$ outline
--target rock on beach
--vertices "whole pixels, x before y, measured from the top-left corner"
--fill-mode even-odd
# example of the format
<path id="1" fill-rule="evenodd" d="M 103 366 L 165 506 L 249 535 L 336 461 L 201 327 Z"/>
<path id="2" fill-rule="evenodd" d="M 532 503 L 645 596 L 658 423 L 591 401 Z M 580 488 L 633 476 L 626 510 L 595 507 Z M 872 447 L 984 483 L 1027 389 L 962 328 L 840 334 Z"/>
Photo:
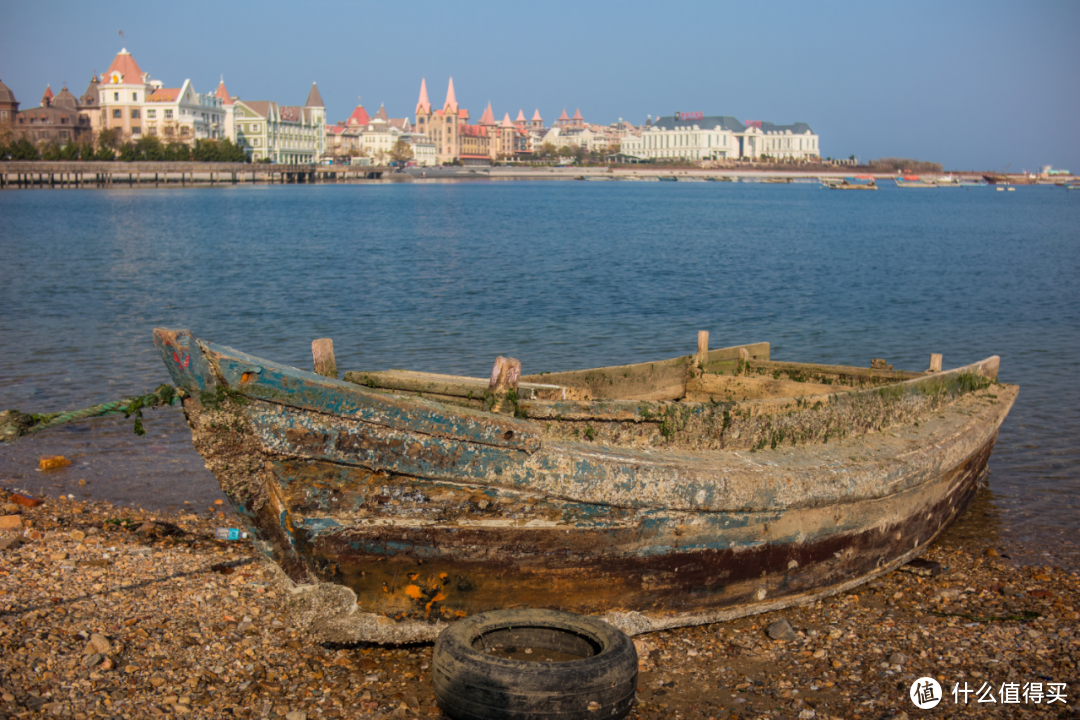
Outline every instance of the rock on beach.
<path id="1" fill-rule="evenodd" d="M 214 527 L 233 524 L 212 507 L 207 514 L 149 512 L 92 502 L 50 499 L 35 508 L 20 504 L 20 526 L 0 531 L 0 718 L 236 718 L 302 720 L 321 718 L 443 719 L 431 687 L 431 646 L 319 645 L 287 624 L 283 598 L 249 541 L 222 542 L 214 539 Z M 911 683 L 925 675 L 937 679 L 946 692 L 938 717 L 1076 716 L 1078 693 L 1080 579 L 1076 572 L 1048 566 L 1019 567 L 975 544 L 951 543 L 947 535 L 924 555 L 938 566 L 934 573 L 892 572 L 854 590 L 809 605 L 727 622 L 636 636 L 639 659 L 638 700 L 631 719 L 825 718 L 866 719 L 923 716 L 907 696 Z M 1067 704 L 954 706 L 950 690 L 957 681 L 973 687 L 1031 681 L 1066 683 Z"/>

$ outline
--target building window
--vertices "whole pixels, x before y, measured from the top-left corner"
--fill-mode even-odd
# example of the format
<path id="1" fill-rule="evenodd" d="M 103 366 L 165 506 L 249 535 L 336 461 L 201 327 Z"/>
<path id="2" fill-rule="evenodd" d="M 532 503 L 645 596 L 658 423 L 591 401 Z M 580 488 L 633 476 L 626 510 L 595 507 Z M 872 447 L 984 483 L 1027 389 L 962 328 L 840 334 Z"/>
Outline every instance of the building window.
<path id="1" fill-rule="evenodd" d="M 140 117 L 140 113 L 138 108 L 132 108 L 130 114 L 131 119 L 137 119 Z"/>
<path id="2" fill-rule="evenodd" d="M 171 109 L 165 109 L 164 112 L 164 118 L 167 119 L 172 119 L 173 117 L 173 110 Z"/>
<path id="3" fill-rule="evenodd" d="M 152 126 L 148 128 L 148 133 L 151 135 L 157 135 L 157 128 L 153 126 Z"/>
<path id="4" fill-rule="evenodd" d="M 119 100 L 119 92 L 114 92 L 114 101 L 118 102 Z"/>
<path id="5" fill-rule="evenodd" d="M 121 119 L 122 117 L 122 111 L 119 109 L 114 109 L 113 112 L 113 118 L 116 119 Z"/>
<path id="6" fill-rule="evenodd" d="M 153 119 L 156 118 L 156 109 L 149 109 L 148 108 L 146 117 L 149 119 Z"/>
<path id="7" fill-rule="evenodd" d="M 131 129 L 132 135 L 138 135 L 142 132 L 139 126 L 133 126 Z"/>
<path id="8" fill-rule="evenodd" d="M 137 93 L 133 92 L 132 95 L 132 101 L 134 102 L 138 102 Z"/>

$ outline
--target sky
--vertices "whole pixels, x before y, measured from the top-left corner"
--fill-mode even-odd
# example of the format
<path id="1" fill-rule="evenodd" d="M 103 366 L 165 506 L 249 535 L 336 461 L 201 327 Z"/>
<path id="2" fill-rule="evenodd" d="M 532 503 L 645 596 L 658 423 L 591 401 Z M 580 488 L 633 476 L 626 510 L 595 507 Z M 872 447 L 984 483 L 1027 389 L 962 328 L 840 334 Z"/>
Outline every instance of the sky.
<path id="1" fill-rule="evenodd" d="M 48 83 L 56 93 L 65 82 L 78 97 L 125 46 L 146 73 L 174 88 L 189 78 L 198 92 L 213 92 L 222 76 L 230 93 L 244 99 L 303 105 L 313 81 L 317 82 L 331 121 L 345 120 L 360 99 L 372 115 L 384 103 L 390 117 L 414 116 L 421 78 L 425 78 L 433 105 L 444 103 L 448 78 L 453 77 L 457 98 L 476 122 L 489 101 L 497 118 L 538 109 L 547 124 L 579 107 L 586 121 L 605 124 L 624 119 L 634 123 L 684 110 L 785 124 L 806 121 L 819 137 L 823 157 L 903 157 L 940 162 L 948 169 L 1021 172 L 1051 165 L 1080 172 L 1080 41 L 1080 3 L 1075 0 L 908 0 L 904 2 L 691 0 L 679 2 L 549 0 L 529 3 L 481 0 L 405 3 L 349 1 L 128 3 L 117 13 L 98 3 L 0 0 L 0 76 L 24 108 L 36 107 Z"/>

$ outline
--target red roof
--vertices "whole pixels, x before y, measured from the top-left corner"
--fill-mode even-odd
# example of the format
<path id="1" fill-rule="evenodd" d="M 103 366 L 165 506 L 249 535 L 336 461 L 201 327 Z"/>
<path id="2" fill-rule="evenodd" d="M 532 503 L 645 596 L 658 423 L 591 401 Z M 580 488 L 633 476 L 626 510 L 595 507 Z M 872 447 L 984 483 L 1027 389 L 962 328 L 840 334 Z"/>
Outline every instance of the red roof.
<path id="1" fill-rule="evenodd" d="M 494 125 L 495 123 L 490 101 L 489 102 L 485 110 L 480 119 L 479 123 L 482 125 Z"/>
<path id="2" fill-rule="evenodd" d="M 145 99 L 149 102 L 171 102 L 176 101 L 180 94 L 181 88 L 158 88 Z"/>
<path id="3" fill-rule="evenodd" d="M 222 78 L 215 93 L 216 97 L 222 100 L 222 105 L 232 105 L 234 103 L 225 86 Z"/>
<path id="4" fill-rule="evenodd" d="M 358 105 L 350 116 L 347 121 L 347 125 L 367 125 L 370 121 L 370 117 L 362 105 Z"/>
<path id="5" fill-rule="evenodd" d="M 103 82 L 107 84 L 139 84 L 144 82 L 144 73 L 133 58 L 126 50 L 122 49 L 116 56 L 104 76 Z"/>
<path id="6" fill-rule="evenodd" d="M 564 107 L 561 114 L 558 119 L 560 121 L 564 121 L 569 120 L 569 118 L 565 109 Z"/>
<path id="7" fill-rule="evenodd" d="M 541 117 L 538 109 L 536 109 L 532 118 L 532 121 L 537 122 L 542 122 L 542 118 Z"/>
<path id="8" fill-rule="evenodd" d="M 42 97 L 41 104 L 43 106 L 47 105 L 53 100 L 54 96 L 53 92 L 51 90 L 51 86 L 47 84 L 46 89 Z"/>
<path id="9" fill-rule="evenodd" d="M 576 109 L 576 111 L 572 119 L 575 120 L 583 120 L 583 118 L 581 114 L 579 109 Z M 565 112 L 564 110 L 564 114 L 565 116 Z"/>

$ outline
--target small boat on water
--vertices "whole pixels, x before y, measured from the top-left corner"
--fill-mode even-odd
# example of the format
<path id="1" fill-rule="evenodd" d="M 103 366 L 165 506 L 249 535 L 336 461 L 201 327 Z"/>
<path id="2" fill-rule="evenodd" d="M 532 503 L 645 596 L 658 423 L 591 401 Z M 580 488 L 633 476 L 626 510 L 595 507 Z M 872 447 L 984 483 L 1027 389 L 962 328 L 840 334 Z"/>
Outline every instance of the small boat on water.
<path id="1" fill-rule="evenodd" d="M 525 376 L 514 359 L 498 358 L 491 379 L 402 371 L 347 372 L 340 381 L 329 340 L 312 343 L 316 374 L 196 339 L 186 330 L 157 329 L 154 341 L 181 395 L 194 443 L 264 555 L 276 564 L 293 620 L 319 641 L 400 643 L 433 640 L 447 623 L 464 616 L 500 608 L 541 607 L 599 616 L 631 634 L 710 622 L 811 602 L 854 587 L 917 557 L 966 508 L 985 472 L 998 430 L 1017 394 L 1017 386 L 997 384 L 998 357 L 943 372 L 938 354 L 925 372 L 902 372 L 879 360 L 861 367 L 771 361 L 768 342 L 709 350 L 707 333 L 699 333 L 697 353 L 655 362 Z"/>
<path id="2" fill-rule="evenodd" d="M 853 179 L 822 178 L 822 182 L 823 186 L 829 189 L 840 190 L 877 190 L 876 181 L 872 178 L 867 182 L 859 182 Z"/>
<path id="3" fill-rule="evenodd" d="M 904 176 L 897 176 L 894 180 L 897 187 L 906 188 L 932 188 L 937 187 L 936 183 L 923 180 L 918 175 L 908 175 Z"/>
<path id="4" fill-rule="evenodd" d="M 982 175 L 988 184 L 995 185 L 1032 185 L 1038 183 L 1038 177 L 1028 174 L 1017 174 L 988 173 Z"/>

